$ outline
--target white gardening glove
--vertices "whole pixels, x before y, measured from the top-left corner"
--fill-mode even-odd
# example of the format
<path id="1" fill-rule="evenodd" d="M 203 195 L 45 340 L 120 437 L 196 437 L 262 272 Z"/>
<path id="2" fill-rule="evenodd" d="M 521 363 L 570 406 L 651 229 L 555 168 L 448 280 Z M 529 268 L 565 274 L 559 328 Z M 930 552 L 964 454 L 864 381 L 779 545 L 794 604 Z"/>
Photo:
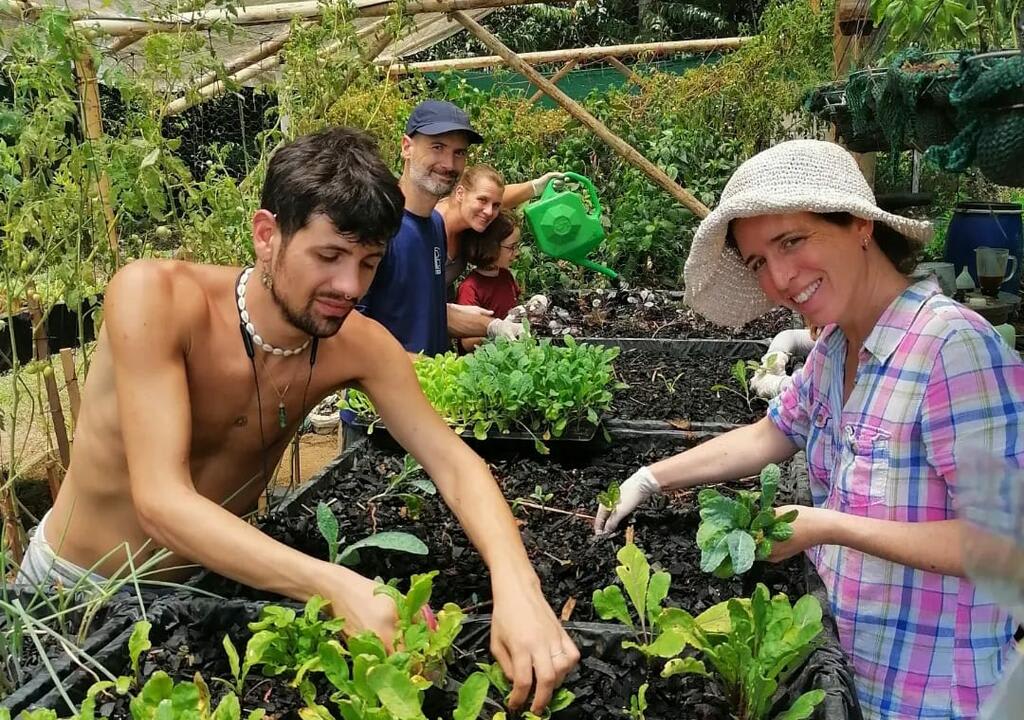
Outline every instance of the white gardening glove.
<path id="1" fill-rule="evenodd" d="M 750 386 L 760 398 L 770 399 L 776 396 L 781 392 L 788 377 L 786 373 L 786 367 L 789 360 L 789 354 L 781 350 L 770 350 L 761 359 L 760 364 L 750 382 Z"/>
<path id="2" fill-rule="evenodd" d="M 488 324 L 487 331 L 487 336 L 489 339 L 506 338 L 512 340 L 517 340 L 521 338 L 524 332 L 524 328 L 522 324 L 504 319 L 495 319 Z"/>
<path id="3" fill-rule="evenodd" d="M 542 193 L 549 182 L 553 179 L 561 179 L 565 177 L 564 173 L 560 172 L 549 172 L 531 181 L 531 186 L 534 198 L 538 197 Z"/>
<path id="4" fill-rule="evenodd" d="M 509 321 L 518 323 L 527 317 L 527 309 L 525 305 L 518 305 L 511 308 L 504 318 Z"/>
<path id="5" fill-rule="evenodd" d="M 756 375 L 751 379 L 750 384 L 751 389 L 756 393 L 758 397 L 769 400 L 781 394 L 792 381 L 792 377 L 785 375 L 776 375 L 772 374 Z"/>
<path id="6" fill-rule="evenodd" d="M 598 509 L 594 524 L 595 534 L 601 535 L 613 532 L 624 518 L 630 514 L 640 505 L 653 496 L 663 492 L 647 466 L 643 466 L 619 487 L 619 500 L 614 509 L 610 510 L 602 506 Z"/>

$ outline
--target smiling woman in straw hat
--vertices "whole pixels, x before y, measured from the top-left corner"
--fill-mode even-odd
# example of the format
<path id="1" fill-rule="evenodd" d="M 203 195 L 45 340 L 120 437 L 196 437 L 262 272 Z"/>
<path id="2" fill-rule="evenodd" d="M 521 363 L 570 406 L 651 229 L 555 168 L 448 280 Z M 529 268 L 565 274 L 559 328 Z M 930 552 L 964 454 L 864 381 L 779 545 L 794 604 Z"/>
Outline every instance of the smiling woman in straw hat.
<path id="1" fill-rule="evenodd" d="M 791 540 L 776 543 L 770 560 L 778 561 L 806 550 L 826 585 L 843 644 L 854 665 L 861 704 L 867 718 L 971 718 L 998 679 L 1012 643 L 1012 621 L 966 579 L 960 539 L 965 527 L 957 516 L 958 477 L 972 469 L 956 462 L 968 447 L 981 447 L 1021 468 L 1024 462 L 1024 365 L 982 318 L 941 294 L 931 278 L 912 285 L 905 274 L 931 231 L 929 225 L 881 211 L 851 155 L 835 144 L 797 139 L 766 150 L 741 165 L 727 184 L 718 207 L 699 225 L 685 269 L 686 299 L 696 310 L 717 323 L 739 326 L 779 304 L 791 308 L 824 330 L 793 382 L 770 405 L 766 418 L 638 471 L 621 486 L 621 500 L 613 512 L 598 511 L 596 532 L 609 533 L 650 495 L 754 474 L 767 464 L 806 450 L 813 507 L 800 507 Z"/>

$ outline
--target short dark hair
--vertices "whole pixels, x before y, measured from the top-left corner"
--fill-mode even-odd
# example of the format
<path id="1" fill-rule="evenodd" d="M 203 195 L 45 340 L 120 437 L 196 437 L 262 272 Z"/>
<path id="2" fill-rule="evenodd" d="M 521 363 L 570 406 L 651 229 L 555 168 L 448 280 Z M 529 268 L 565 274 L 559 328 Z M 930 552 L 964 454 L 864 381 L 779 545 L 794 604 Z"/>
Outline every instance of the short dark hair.
<path id="1" fill-rule="evenodd" d="M 510 211 L 502 211 L 483 232 L 477 232 L 471 228 L 463 232 L 461 239 L 463 250 L 467 261 L 478 267 L 487 268 L 493 266 L 500 256 L 501 243 L 513 233 L 519 226 L 515 217 Z"/>
<path id="2" fill-rule="evenodd" d="M 921 243 L 911 239 L 887 225 L 875 220 L 872 234 L 875 241 L 887 258 L 899 272 L 908 276 L 916 267 L 922 247 Z M 832 212 L 828 213 L 812 213 L 828 223 L 842 227 L 847 227 L 853 223 L 855 216 L 847 212 Z M 739 255 L 738 247 L 733 229 L 733 223 L 731 220 L 727 228 L 725 246 Z"/>
<path id="3" fill-rule="evenodd" d="M 379 245 L 387 243 L 399 230 L 404 206 L 404 196 L 395 177 L 380 157 L 376 141 L 365 132 L 345 127 L 337 127 L 301 137 L 278 148 L 269 162 L 261 198 L 261 208 L 274 213 L 285 243 L 315 216 L 322 213 L 330 220 L 338 232 L 355 234 L 359 243 Z"/>

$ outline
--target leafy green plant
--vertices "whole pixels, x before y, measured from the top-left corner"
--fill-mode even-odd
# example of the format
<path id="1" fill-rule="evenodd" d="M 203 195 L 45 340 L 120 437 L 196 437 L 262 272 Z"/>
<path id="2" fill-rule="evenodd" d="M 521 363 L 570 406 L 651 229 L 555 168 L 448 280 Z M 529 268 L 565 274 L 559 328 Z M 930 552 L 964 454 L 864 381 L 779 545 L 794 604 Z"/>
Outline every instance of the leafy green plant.
<path id="1" fill-rule="evenodd" d="M 389 496 L 397 495 L 404 503 L 410 517 L 416 520 L 422 508 L 423 496 L 436 496 L 436 485 L 429 478 L 419 477 L 423 472 L 422 466 L 409 453 L 403 457 L 403 465 L 401 470 L 389 479 L 388 484 L 385 490 L 367 500 L 368 505 Z M 422 494 L 415 494 L 414 490 Z"/>
<path id="2" fill-rule="evenodd" d="M 458 432 L 470 431 L 478 439 L 486 439 L 489 434 L 523 430 L 535 436 L 538 452 L 547 452 L 541 441 L 561 436 L 568 430 L 583 430 L 598 423 L 600 413 L 609 408 L 613 391 L 621 386 L 613 378 L 612 363 L 619 349 L 579 343 L 566 335 L 563 346 L 528 335 L 519 341 L 500 340 L 486 344 L 467 357 L 452 353 L 417 360 L 415 367 L 423 391 L 439 415 Z M 372 425 L 379 421 L 376 412 L 364 394 L 349 390 L 340 403 L 341 408 L 351 410 Z"/>
<path id="3" fill-rule="evenodd" d="M 646 720 L 646 710 L 648 706 L 646 698 L 646 693 L 649 687 L 649 683 L 643 683 L 638 689 L 637 693 L 630 697 L 630 706 L 626 711 L 627 715 L 633 720 Z"/>
<path id="4" fill-rule="evenodd" d="M 870 7 L 872 20 L 877 24 L 886 21 L 888 30 L 887 45 L 892 48 L 905 48 L 908 43 L 926 43 L 929 48 L 948 49 L 952 47 L 981 47 L 983 51 L 1016 45 L 1014 23 L 1021 8 L 1021 0 L 872 0 Z"/>
<path id="5" fill-rule="evenodd" d="M 315 516 L 318 529 L 328 545 L 328 558 L 331 563 L 350 565 L 358 564 L 361 560 L 359 550 L 366 548 L 374 548 L 417 555 L 428 555 L 428 548 L 419 538 L 409 533 L 397 531 L 388 531 L 375 533 L 342 548 L 343 539 L 339 537 L 340 528 L 336 517 L 328 505 L 321 501 L 317 507 Z"/>
<path id="6" fill-rule="evenodd" d="M 779 683 L 800 666 L 816 647 L 815 641 L 822 631 L 822 611 L 819 601 L 811 595 L 803 596 L 793 606 L 783 593 L 771 598 L 768 589 L 759 583 L 748 604 L 735 599 L 727 601 L 729 627 L 709 633 L 695 620 L 682 611 L 678 611 L 680 625 L 691 639 L 691 643 L 713 667 L 715 678 L 722 684 L 725 694 L 735 708 L 737 720 L 760 720 L 766 717 Z M 812 690 L 801 695 L 790 708 L 775 716 L 775 720 L 804 720 L 825 697 L 824 690 Z M 703 660 L 689 657 L 669 659 L 661 673 L 662 677 L 691 673 L 711 676 Z"/>
<path id="7" fill-rule="evenodd" d="M 714 392 L 720 392 L 725 391 L 736 395 L 742 398 L 748 407 L 752 409 L 752 404 L 753 398 L 751 394 L 750 382 L 750 378 L 761 366 L 758 361 L 740 359 L 731 367 L 731 375 L 739 387 L 739 391 L 732 387 L 722 384 L 714 384 L 710 389 Z"/>
<path id="8" fill-rule="evenodd" d="M 649 659 L 656 657 L 669 658 L 679 654 L 687 644 L 687 636 L 680 631 L 673 614 L 662 607 L 671 583 L 671 576 L 663 571 L 652 573 L 646 556 L 635 544 L 628 543 L 618 551 L 617 555 L 620 565 L 616 567 L 616 573 L 626 591 L 625 597 L 617 584 L 593 592 L 593 603 L 595 610 L 602 619 L 618 621 L 635 631 L 638 642 L 624 640 L 621 647 L 637 649 Z M 631 605 L 625 604 L 628 595 Z"/>
<path id="9" fill-rule="evenodd" d="M 313 596 L 307 602 L 301 614 L 290 608 L 273 605 L 262 607 L 259 619 L 249 624 L 249 628 L 253 633 L 246 646 L 245 663 L 249 668 L 260 666 L 264 675 L 271 677 L 287 672 L 300 676 L 317 665 L 320 645 L 336 637 L 346 623 L 343 618 L 324 619 L 320 617 L 321 611 L 330 603 L 320 596 Z M 232 653 L 228 651 L 229 659 Z"/>
<path id="10" fill-rule="evenodd" d="M 614 512 L 620 500 L 620 486 L 618 482 L 613 481 L 609 485 L 606 490 L 599 492 L 597 496 L 598 504 L 610 512 Z"/>
<path id="11" fill-rule="evenodd" d="M 755 560 L 766 560 L 771 554 L 773 541 L 787 541 L 793 534 L 792 522 L 799 512 L 795 509 L 777 517 L 773 508 L 781 472 L 776 464 L 769 464 L 760 473 L 761 491 L 738 490 L 737 499 L 729 498 L 710 488 L 700 491 L 698 498 L 702 520 L 697 532 L 697 543 L 701 550 L 701 569 L 723 578 L 745 573 L 752 567 Z"/>
<path id="12" fill-rule="evenodd" d="M 540 715 L 527 711 L 522 712 L 519 716 L 526 720 L 547 720 L 554 714 L 568 707 L 575 699 L 575 694 L 565 688 L 559 688 L 554 694 L 549 704 Z M 508 697 L 512 690 L 512 684 L 506 676 L 498 663 L 485 664 L 478 662 L 478 667 L 491 686 L 500 694 L 503 703 L 507 703 Z M 492 720 L 504 720 L 508 715 L 504 712 L 497 712 L 492 716 Z"/>

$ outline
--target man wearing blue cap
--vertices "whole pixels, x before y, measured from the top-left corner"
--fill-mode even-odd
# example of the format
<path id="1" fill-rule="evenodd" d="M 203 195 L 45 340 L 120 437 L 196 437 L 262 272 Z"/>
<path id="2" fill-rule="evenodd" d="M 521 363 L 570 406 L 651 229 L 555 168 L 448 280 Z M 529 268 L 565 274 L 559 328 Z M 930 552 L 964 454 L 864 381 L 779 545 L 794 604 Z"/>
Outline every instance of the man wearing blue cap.
<path id="1" fill-rule="evenodd" d="M 436 202 L 451 191 L 464 169 L 469 144 L 483 142 L 483 138 L 471 125 L 466 113 L 451 103 L 427 99 L 415 107 L 407 122 L 401 150 L 404 166 L 399 185 L 405 197 L 405 208 L 400 230 L 391 242 L 388 253 L 379 266 L 373 282 L 360 304 L 363 313 L 387 327 L 408 352 L 436 355 L 449 350 L 448 337 L 517 337 L 523 328 L 517 324 L 446 303 L 445 267 L 447 254 L 444 221 L 435 208 Z"/>

